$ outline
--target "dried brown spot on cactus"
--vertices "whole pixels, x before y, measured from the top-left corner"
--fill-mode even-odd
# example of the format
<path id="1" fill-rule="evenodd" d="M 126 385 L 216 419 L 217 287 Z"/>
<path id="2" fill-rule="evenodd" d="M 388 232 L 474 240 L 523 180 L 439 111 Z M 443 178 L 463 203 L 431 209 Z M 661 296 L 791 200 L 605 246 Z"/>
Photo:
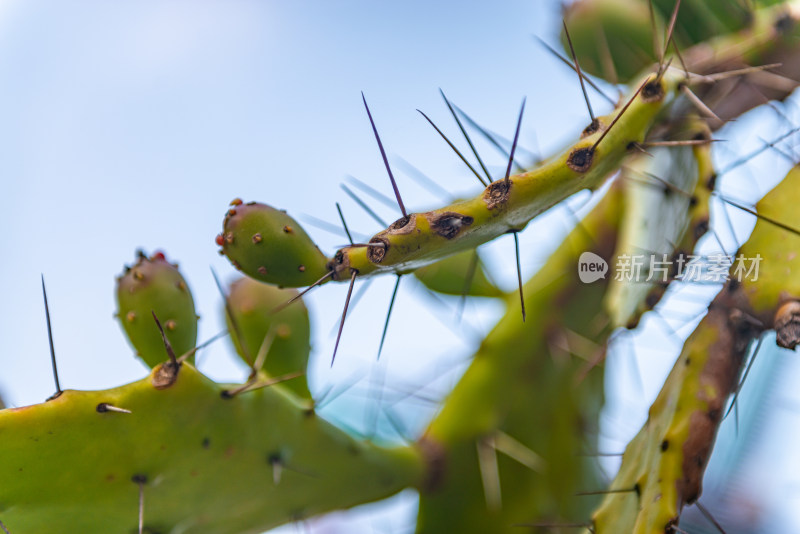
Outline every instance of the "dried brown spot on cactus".
<path id="1" fill-rule="evenodd" d="M 374 263 L 380 263 L 385 257 L 389 249 L 390 245 L 388 240 L 384 238 L 378 237 L 373 237 L 369 243 L 380 243 L 384 246 L 372 246 L 368 247 L 367 252 L 367 256 L 370 261 Z"/>
<path id="2" fill-rule="evenodd" d="M 451 239 L 460 233 L 462 229 L 472 224 L 474 220 L 472 217 L 453 212 L 446 212 L 428 216 L 432 230 L 441 236 L 447 239 Z"/>
<path id="3" fill-rule="evenodd" d="M 800 302 L 796 301 L 789 301 L 781 306 L 776 313 L 774 325 L 776 332 L 776 341 L 779 346 L 789 349 L 794 349 L 800 342 Z"/>
<path id="4" fill-rule="evenodd" d="M 510 189 L 513 185 L 513 181 L 500 180 L 490 184 L 485 190 L 483 194 L 483 200 L 486 204 L 488 209 L 494 209 L 506 203 L 509 197 Z"/>
<path id="5" fill-rule="evenodd" d="M 664 87 L 660 81 L 655 80 L 645 84 L 641 92 L 641 96 L 643 101 L 648 102 L 655 102 L 661 100 L 665 95 Z"/>
<path id="6" fill-rule="evenodd" d="M 404 216 L 390 224 L 387 230 L 389 233 L 396 234 L 407 234 L 413 231 L 416 227 L 416 221 L 412 214 Z"/>
<path id="7" fill-rule="evenodd" d="M 574 171 L 579 173 L 583 173 L 589 170 L 593 162 L 594 152 L 593 147 L 582 147 L 574 150 L 570 153 L 567 159 L 567 166 Z"/>
<path id="8" fill-rule="evenodd" d="M 580 137 L 583 138 L 591 135 L 601 130 L 602 124 L 599 119 L 595 118 L 581 133 Z"/>
<path id="9" fill-rule="evenodd" d="M 170 387 L 177 379 L 181 364 L 171 361 L 167 361 L 160 365 L 154 370 L 151 381 L 153 386 L 157 389 L 165 389 Z"/>

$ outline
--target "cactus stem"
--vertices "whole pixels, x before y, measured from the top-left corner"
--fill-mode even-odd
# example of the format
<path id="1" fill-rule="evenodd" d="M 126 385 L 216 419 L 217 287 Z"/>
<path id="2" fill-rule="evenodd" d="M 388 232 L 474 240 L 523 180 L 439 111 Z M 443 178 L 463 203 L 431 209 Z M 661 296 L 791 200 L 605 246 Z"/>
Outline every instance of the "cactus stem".
<path id="1" fill-rule="evenodd" d="M 342 211 L 339 203 L 336 201 L 335 205 L 342 224 L 344 230 L 348 238 L 350 245 L 354 244 L 352 236 L 349 230 Z"/>
<path id="2" fill-rule="evenodd" d="M 161 335 L 167 355 L 168 355 L 170 362 L 173 366 L 180 366 L 174 351 L 156 314 L 155 311 L 151 310 L 152 315 L 154 320 Z"/>
<path id="3" fill-rule="evenodd" d="M 573 45 L 566 22 L 563 18 L 562 22 L 567 40 L 569 45 L 570 51 L 574 64 L 574 69 L 578 76 L 584 99 L 585 100 L 590 118 L 591 124 L 595 125 L 596 119 L 585 86 L 584 79 Z"/>
<path id="4" fill-rule="evenodd" d="M 698 499 L 694 504 L 705 518 L 713 524 L 718 531 L 722 534 L 727 534 L 723 528 L 717 520 L 713 516 L 707 508 L 701 504 Z"/>
<path id="5" fill-rule="evenodd" d="M 449 100 L 447 98 L 440 87 L 439 91 L 447 106 L 450 112 L 457 124 L 461 132 L 482 169 L 488 180 L 490 183 L 492 180 L 491 175 L 481 158 L 471 139 L 462 124 Z"/>
<path id="6" fill-rule="evenodd" d="M 575 72 L 575 67 L 567 58 L 562 55 L 545 41 L 538 36 L 534 36 L 535 38 L 544 48 L 570 68 Z M 614 99 L 605 94 L 602 89 L 594 83 L 592 79 L 588 77 L 583 73 L 581 73 L 581 77 L 599 94 L 611 104 L 612 106 L 616 104 Z"/>
<path id="7" fill-rule="evenodd" d="M 62 392 L 59 381 L 56 361 L 54 347 L 51 322 L 44 278 L 42 273 L 41 279 L 44 303 L 49 344 L 50 350 L 52 371 L 56 388 L 56 392 L 46 400 L 52 400 L 60 396 Z"/>
<path id="8" fill-rule="evenodd" d="M 96 411 L 99 413 L 104 413 L 111 412 L 115 413 L 132 414 L 131 410 L 124 409 L 113 405 L 108 403 L 99 403 L 96 407 Z"/>
<path id="9" fill-rule="evenodd" d="M 358 272 L 357 270 L 353 269 L 351 275 L 351 277 L 339 327 L 336 341 L 331 361 L 331 367 L 333 366 L 340 341 L 352 293 L 354 285 Z"/>
<path id="10" fill-rule="evenodd" d="M 395 302 L 396 297 L 400 283 L 402 275 L 398 274 L 394 288 L 392 294 L 385 322 L 382 333 L 376 360 L 379 360 L 385 340 L 391 315 Z"/>
<path id="11" fill-rule="evenodd" d="M 484 179 L 480 175 L 467 160 L 458 149 L 424 112 L 419 109 L 417 110 L 439 134 L 470 170 L 484 187 L 488 185 Z"/>
<path id="12" fill-rule="evenodd" d="M 349 196 L 369 215 L 380 225 L 384 227 L 388 226 L 386 222 L 379 216 L 359 197 L 345 184 L 341 184 L 340 186 L 345 192 Z"/>
<path id="13" fill-rule="evenodd" d="M 514 155 L 517 145 L 526 102 L 526 98 L 523 98 L 513 141 L 509 157 L 509 160 L 504 179 L 506 192 L 510 187 L 510 174 L 512 165 L 514 161 Z"/>
<path id="14" fill-rule="evenodd" d="M 362 90 L 362 99 L 366 109 L 379 149 L 393 188 L 399 207 L 404 218 L 408 216 L 395 180 L 393 175 L 382 143 L 363 92 Z"/>

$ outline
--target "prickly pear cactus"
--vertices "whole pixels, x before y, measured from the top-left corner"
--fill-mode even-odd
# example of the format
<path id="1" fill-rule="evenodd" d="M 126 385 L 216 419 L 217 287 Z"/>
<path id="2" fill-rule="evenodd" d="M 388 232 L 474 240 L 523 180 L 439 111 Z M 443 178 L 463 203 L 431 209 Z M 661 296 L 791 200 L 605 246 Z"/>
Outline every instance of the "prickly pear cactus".
<path id="1" fill-rule="evenodd" d="M 525 168 L 515 158 L 525 106 L 520 112 L 513 141 L 504 144 L 485 129 L 475 128 L 508 157 L 504 173 L 489 172 L 459 117 L 469 119 L 444 99 L 479 166 L 468 165 L 484 186 L 477 194 L 424 211 L 407 211 L 365 96 L 361 96 L 402 216 L 364 240 L 354 240 L 339 210 L 349 243 L 324 253 L 295 218 L 278 206 L 235 200 L 227 207 L 216 242 L 231 265 L 245 275 L 222 289 L 224 318 L 234 351 L 250 371 L 242 384 L 217 383 L 195 368 L 192 359 L 198 347 L 195 302 L 182 275 L 163 253 L 143 255 L 117 279 L 117 317 L 137 355 L 152 369 L 147 377 L 119 387 L 93 391 L 61 390 L 40 405 L 0 409 L 0 529 L 9 534 L 36 534 L 64 530 L 89 533 L 248 533 L 379 500 L 411 487 L 420 495 L 417 533 L 510 533 L 524 530 L 586 528 L 598 534 L 678 532 L 682 508 L 697 502 L 726 401 L 736 390 L 749 344 L 774 329 L 779 345 L 793 349 L 800 341 L 800 287 L 796 287 L 800 172 L 796 168 L 752 209 L 725 198 L 717 185 L 728 169 L 714 169 L 711 143 L 722 124 L 771 98 L 786 98 L 800 79 L 800 3 L 792 1 L 727 2 L 580 0 L 565 6 L 562 40 L 578 85 L 595 84 L 586 73 L 628 85 L 606 114 L 595 116 L 587 96 L 589 123 L 550 156 Z M 506 308 L 476 348 L 463 375 L 422 431 L 401 445 L 365 439 L 326 420 L 305 376 L 311 350 L 309 313 L 302 298 L 306 291 L 329 282 L 350 282 L 341 315 L 323 312 L 339 321 L 335 357 L 357 280 L 387 275 L 397 279 L 383 331 L 382 345 L 401 278 L 411 273 L 431 292 L 448 297 L 489 297 Z M 609 484 L 590 453 L 598 446 L 605 393 L 605 364 L 615 334 L 636 327 L 682 277 L 673 270 L 634 286 L 607 271 L 617 258 L 643 251 L 670 260 L 691 253 L 712 228 L 711 203 L 715 196 L 759 218 L 754 232 L 736 254 L 765 260 L 759 278 L 728 281 L 685 343 L 643 426 L 627 447 L 618 473 Z M 523 279 L 517 235 L 543 213 L 587 189 L 598 200 L 527 283 Z M 508 234 L 514 235 L 518 287 L 506 293 L 496 285 L 477 248 Z M 580 268 L 586 253 L 605 269 L 588 282 Z M 750 82 L 751 75 L 765 83 L 764 93 Z M 411 387 L 400 400 L 420 393 Z"/>
<path id="2" fill-rule="evenodd" d="M 116 296 L 118 308 L 116 315 L 138 357 L 142 359 L 147 366 L 151 368 L 167 359 L 163 340 L 155 318 L 161 323 L 164 333 L 178 356 L 189 353 L 197 344 L 197 316 L 192 295 L 187 283 L 178 270 L 177 265 L 169 263 L 162 252 L 157 252 L 149 257 L 139 251 L 136 263 L 125 268 L 125 272 L 117 278 Z"/>

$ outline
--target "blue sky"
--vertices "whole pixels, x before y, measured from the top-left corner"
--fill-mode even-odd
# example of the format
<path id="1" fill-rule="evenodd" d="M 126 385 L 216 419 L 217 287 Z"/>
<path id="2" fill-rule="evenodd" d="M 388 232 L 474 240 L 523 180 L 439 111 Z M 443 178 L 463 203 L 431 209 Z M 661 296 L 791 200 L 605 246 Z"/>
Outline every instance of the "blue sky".
<path id="1" fill-rule="evenodd" d="M 544 1 L 466 2 L 89 1 L 59 2 L 4 0 L 0 6 L 0 224 L 6 229 L 0 256 L 0 340 L 0 394 L 14 406 L 40 402 L 53 392 L 39 278 L 46 277 L 62 386 L 75 389 L 104 389 L 145 375 L 114 321 L 113 277 L 133 260 L 136 248 L 161 249 L 180 264 L 196 297 L 202 340 L 222 330 L 220 300 L 209 271 L 211 265 L 227 280 L 235 273 L 213 244 L 229 200 L 236 197 L 267 202 L 301 219 L 305 213 L 336 223 L 335 201 L 341 201 L 351 229 L 368 235 L 379 229 L 338 187 L 349 173 L 390 195 L 390 189 L 360 97 L 364 90 L 388 152 L 411 162 L 455 194 L 473 194 L 478 185 L 415 109 L 420 108 L 455 136 L 438 89 L 490 129 L 511 137 L 522 97 L 528 97 L 520 144 L 547 154 L 555 150 L 589 122 L 575 74 L 542 51 L 533 38 L 535 34 L 553 43 L 560 21 L 557 3 Z M 454 305 L 443 308 L 406 286 L 398 299 L 382 360 L 392 375 L 412 379 L 435 357 L 450 361 L 466 358 L 501 311 L 498 305 L 469 306 L 462 325 L 453 327 Z M 334 371 L 326 369 L 334 339 L 329 333 L 340 313 L 346 287 L 329 284 L 309 297 L 315 331 L 311 385 L 319 390 L 372 364 L 394 280 L 377 280 L 349 318 Z M 569 223 L 558 210 L 521 235 L 523 272 L 529 276 L 568 229 Z M 234 362 L 225 341 L 204 352 L 199 367 L 219 380 L 242 380 L 246 371 Z M 488 246 L 491 273 L 504 288 L 514 288 L 513 243 L 510 238 Z M 405 203 L 413 209 L 434 207 L 438 198 L 397 171 Z M 670 362 L 669 354 L 652 366 L 645 356 L 643 376 L 648 396 L 653 396 Z M 306 227 L 326 253 L 344 243 L 344 238 Z M 504 168 L 504 161 L 482 145 L 493 170 Z M 766 172 L 777 178 L 781 165 L 766 162 Z M 381 206 L 381 215 L 392 221 L 399 213 Z M 742 144 L 757 141 L 755 129 L 743 135 Z M 624 432 L 635 432 L 641 420 L 632 418 Z M 602 114 L 608 105 L 595 97 L 595 110 Z M 645 404 L 639 399 L 635 403 L 643 418 Z M 732 190 L 752 191 L 732 181 Z M 457 377 L 444 375 L 442 388 Z M 346 422 L 358 426 L 360 414 Z"/>

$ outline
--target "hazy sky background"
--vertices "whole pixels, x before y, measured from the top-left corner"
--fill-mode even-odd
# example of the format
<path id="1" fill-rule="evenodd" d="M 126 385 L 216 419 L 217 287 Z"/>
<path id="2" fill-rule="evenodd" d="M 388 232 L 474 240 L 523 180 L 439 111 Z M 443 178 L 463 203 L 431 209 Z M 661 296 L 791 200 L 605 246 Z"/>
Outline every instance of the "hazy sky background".
<path id="1" fill-rule="evenodd" d="M 135 249 L 163 250 L 182 267 L 201 315 L 200 338 L 205 340 L 223 328 L 220 300 L 208 266 L 230 280 L 235 272 L 213 244 L 229 201 L 236 197 L 270 203 L 301 220 L 304 213 L 337 223 L 334 201 L 341 201 L 351 230 L 368 235 L 380 229 L 338 187 L 349 173 L 390 195 L 391 191 L 360 97 L 364 90 L 396 172 L 406 205 L 415 210 L 435 207 L 442 200 L 403 175 L 395 157 L 402 156 L 456 195 L 474 194 L 480 186 L 415 109 L 421 108 L 456 138 L 456 133 L 438 93 L 438 88 L 487 127 L 511 138 L 522 97 L 528 98 L 520 145 L 549 155 L 589 122 L 575 74 L 543 51 L 533 38 L 535 34 L 553 43 L 561 20 L 556 1 L 461 2 L 93 1 L 59 2 L 0 0 L 0 223 L 5 230 L 0 261 L 0 340 L 0 393 L 11 406 L 40 402 L 53 392 L 39 276 L 46 276 L 62 387 L 74 389 L 106 388 L 141 378 L 147 372 L 134 356 L 114 319 L 114 276 L 134 260 Z M 382 359 L 390 378 L 417 383 L 432 379 L 430 362 L 443 361 L 439 379 L 443 390 L 457 378 L 463 362 L 502 311 L 501 304 L 469 304 L 460 326 L 455 321 L 456 299 L 442 305 L 430 300 L 407 279 L 398 298 Z M 329 284 L 309 297 L 315 337 L 310 382 L 316 391 L 373 365 L 394 278 L 377 279 L 349 317 L 334 370 L 328 365 L 346 286 Z M 639 427 L 678 349 L 662 328 L 651 326 L 636 346 L 643 387 L 630 386 L 631 365 L 610 363 L 606 445 L 620 447 Z M 529 277 L 569 228 L 569 219 L 558 208 L 521 235 L 523 272 Z M 798 501 L 797 480 L 785 482 L 788 452 L 777 437 L 768 440 L 770 490 L 785 488 L 772 514 L 792 522 L 790 501 Z M 757 186 L 744 172 L 725 178 L 729 192 L 743 198 L 757 198 L 787 169 L 775 155 L 759 159 Z M 221 341 L 200 355 L 199 368 L 219 380 L 242 380 L 247 372 L 233 361 L 227 341 Z M 768 115 L 740 120 L 740 132 L 726 133 L 730 155 L 785 127 Z M 494 279 L 507 290 L 515 287 L 513 242 L 509 236 L 488 246 L 485 254 Z M 358 396 L 327 414 L 363 431 Z M 305 224 L 324 252 L 333 252 L 345 239 Z M 480 145 L 496 174 L 506 163 L 488 147 Z M 431 413 L 407 414 L 410 427 L 418 428 Z M 384 219 L 398 218 L 398 210 L 376 205 Z M 408 496 L 397 515 L 408 517 L 415 498 Z M 604 100 L 592 97 L 598 114 L 609 110 Z M 753 223 L 739 220 L 739 241 Z M 734 241 L 727 230 L 719 230 L 728 247 Z M 798 375 L 796 367 L 781 370 L 784 377 Z"/>

